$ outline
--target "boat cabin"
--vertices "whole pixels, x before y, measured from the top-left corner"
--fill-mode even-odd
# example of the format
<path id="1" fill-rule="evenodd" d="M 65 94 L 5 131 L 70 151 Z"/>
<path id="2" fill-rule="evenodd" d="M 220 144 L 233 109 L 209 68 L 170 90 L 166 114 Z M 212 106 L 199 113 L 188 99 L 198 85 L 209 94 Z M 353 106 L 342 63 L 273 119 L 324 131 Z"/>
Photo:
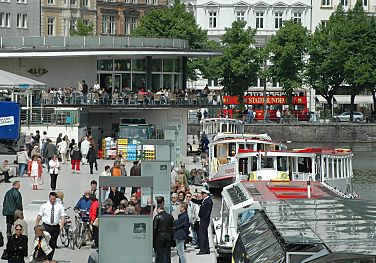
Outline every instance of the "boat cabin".
<path id="1" fill-rule="evenodd" d="M 201 120 L 201 128 L 200 126 L 201 135 L 206 134 L 210 142 L 213 141 L 214 137 L 215 136 L 220 133 L 239 134 L 245 133 L 244 132 L 244 124 L 241 120 L 225 118 L 207 118 L 209 119 L 205 119 Z"/>
<path id="2" fill-rule="evenodd" d="M 308 148 L 306 149 L 299 149 L 288 151 L 257 151 L 240 149 L 237 155 L 238 164 L 237 169 L 237 173 L 241 175 L 248 175 L 248 180 L 269 180 L 278 179 L 282 180 L 303 181 L 311 180 L 325 183 L 345 193 L 352 193 L 352 185 L 349 179 L 353 178 L 352 165 L 352 151 L 345 149 L 324 149 Z"/>
<path id="3" fill-rule="evenodd" d="M 213 187 L 216 188 L 216 186 L 210 182 L 211 180 L 226 177 L 237 177 L 236 168 L 238 165 L 238 161 L 235 157 L 239 150 L 264 151 L 274 151 L 285 150 L 286 146 L 281 143 L 272 141 L 270 137 L 266 134 L 218 134 L 209 145 L 209 187 Z"/>

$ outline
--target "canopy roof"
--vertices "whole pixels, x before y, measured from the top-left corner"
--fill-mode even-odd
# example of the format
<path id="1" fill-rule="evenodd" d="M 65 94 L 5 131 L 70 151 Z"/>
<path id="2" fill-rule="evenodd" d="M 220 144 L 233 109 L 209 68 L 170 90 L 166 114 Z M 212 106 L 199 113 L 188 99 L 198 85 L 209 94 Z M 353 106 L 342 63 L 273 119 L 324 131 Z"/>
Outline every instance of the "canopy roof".
<path id="1" fill-rule="evenodd" d="M 31 79 L 12 73 L 2 70 L 0 70 L 0 88 L 19 88 L 23 89 L 32 88 L 44 88 L 46 85 L 44 83 Z"/>

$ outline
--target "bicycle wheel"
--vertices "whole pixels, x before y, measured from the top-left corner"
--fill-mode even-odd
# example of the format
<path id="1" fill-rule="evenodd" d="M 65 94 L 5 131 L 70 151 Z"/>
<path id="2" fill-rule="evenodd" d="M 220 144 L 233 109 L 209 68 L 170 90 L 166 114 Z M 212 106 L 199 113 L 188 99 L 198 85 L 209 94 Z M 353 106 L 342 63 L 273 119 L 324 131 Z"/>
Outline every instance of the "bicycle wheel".
<path id="1" fill-rule="evenodd" d="M 69 234 L 70 243 L 72 250 L 75 250 L 75 244 L 76 240 L 75 240 L 76 238 L 75 231 L 71 230 Z"/>
<path id="2" fill-rule="evenodd" d="M 79 250 L 82 246 L 85 239 L 84 232 L 85 230 L 83 226 L 81 225 L 80 225 L 77 232 L 76 233 L 76 245 Z"/>
<path id="3" fill-rule="evenodd" d="M 61 231 L 60 232 L 60 240 L 63 246 L 64 245 L 66 247 L 70 246 L 69 245 L 69 239 L 68 232 L 66 227 L 63 227 Z"/>

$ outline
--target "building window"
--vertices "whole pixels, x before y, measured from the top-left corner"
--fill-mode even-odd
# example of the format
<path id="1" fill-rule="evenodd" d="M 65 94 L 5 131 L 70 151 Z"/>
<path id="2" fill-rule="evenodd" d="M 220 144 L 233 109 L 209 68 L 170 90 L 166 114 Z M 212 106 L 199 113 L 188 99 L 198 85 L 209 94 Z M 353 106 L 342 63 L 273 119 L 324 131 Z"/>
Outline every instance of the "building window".
<path id="1" fill-rule="evenodd" d="M 137 24 L 137 17 L 126 17 L 125 20 L 125 34 L 127 35 L 131 34 L 132 31 L 136 28 Z"/>
<path id="2" fill-rule="evenodd" d="M 364 6 L 368 6 L 368 0 L 362 0 L 362 5 Z"/>
<path id="3" fill-rule="evenodd" d="M 321 5 L 327 7 L 327 6 L 331 6 L 331 0 L 321 0 Z"/>
<path id="4" fill-rule="evenodd" d="M 302 14 L 300 13 L 295 13 L 294 12 L 293 17 L 294 22 L 299 23 L 303 22 L 302 21 Z"/>
<path id="5" fill-rule="evenodd" d="M 264 13 L 262 12 L 256 12 L 256 29 L 260 29 L 264 28 Z"/>
<path id="6" fill-rule="evenodd" d="M 48 0 L 48 2 L 46 3 L 50 4 L 54 4 L 54 0 Z"/>
<path id="7" fill-rule="evenodd" d="M 82 0 L 82 6 L 88 7 L 89 5 L 89 1 L 87 0 Z"/>
<path id="8" fill-rule="evenodd" d="M 5 14 L 6 13 L 2 12 L 0 14 L 0 27 L 4 27 L 5 25 Z"/>
<path id="9" fill-rule="evenodd" d="M 27 28 L 27 14 L 17 14 L 17 28 Z"/>
<path id="10" fill-rule="evenodd" d="M 76 29 L 76 24 L 77 20 L 75 19 L 70 19 L 69 22 L 69 29 L 71 30 Z"/>
<path id="11" fill-rule="evenodd" d="M 5 22 L 5 27 L 11 28 L 9 27 L 11 27 L 11 23 L 10 20 L 11 14 L 10 13 L 6 13 Z"/>
<path id="12" fill-rule="evenodd" d="M 55 27 L 55 18 L 53 17 L 48 17 L 47 20 L 47 35 L 51 36 L 55 35 L 55 31 L 54 33 Z"/>
<path id="13" fill-rule="evenodd" d="M 209 13 L 209 28 L 216 28 L 217 26 L 217 12 L 213 11 L 212 11 L 210 12 Z"/>
<path id="14" fill-rule="evenodd" d="M 322 20 L 321 23 L 322 27 L 326 27 L 328 24 L 328 20 Z"/>
<path id="15" fill-rule="evenodd" d="M 282 27 L 283 21 L 282 19 L 283 13 L 275 13 L 275 29 L 278 29 Z"/>
<path id="16" fill-rule="evenodd" d="M 70 5 L 76 5 L 77 4 L 77 0 L 70 0 Z"/>
<path id="17" fill-rule="evenodd" d="M 103 15 L 102 18 L 102 34 L 106 34 L 113 35 L 116 33 L 115 28 L 115 16 Z"/>
<path id="18" fill-rule="evenodd" d="M 341 4 L 344 6 L 348 6 L 348 0 L 341 0 Z"/>
<path id="19" fill-rule="evenodd" d="M 244 21 L 245 19 L 245 11 L 243 10 L 238 10 L 240 11 L 236 11 L 236 20 L 239 21 Z"/>
<path id="20" fill-rule="evenodd" d="M 27 2 L 27 0 L 17 0 L 17 4 L 18 3 L 26 4 Z"/>
<path id="21" fill-rule="evenodd" d="M 158 5 L 157 0 L 147 0 L 146 3 L 146 4 L 151 5 L 157 5 L 157 3 Z"/>

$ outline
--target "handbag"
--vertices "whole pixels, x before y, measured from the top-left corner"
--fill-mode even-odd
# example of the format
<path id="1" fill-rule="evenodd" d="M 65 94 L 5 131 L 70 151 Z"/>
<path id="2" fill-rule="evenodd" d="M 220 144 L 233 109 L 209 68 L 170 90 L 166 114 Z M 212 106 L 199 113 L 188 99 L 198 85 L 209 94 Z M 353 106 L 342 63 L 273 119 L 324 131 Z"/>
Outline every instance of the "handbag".
<path id="1" fill-rule="evenodd" d="M 8 260 L 8 253 L 6 249 L 5 248 L 1 257 L 2 260 Z"/>
<path id="2" fill-rule="evenodd" d="M 47 258 L 47 256 L 41 247 L 41 240 L 39 240 L 38 245 L 37 245 L 33 254 L 33 259 L 39 261 L 46 260 Z"/>

